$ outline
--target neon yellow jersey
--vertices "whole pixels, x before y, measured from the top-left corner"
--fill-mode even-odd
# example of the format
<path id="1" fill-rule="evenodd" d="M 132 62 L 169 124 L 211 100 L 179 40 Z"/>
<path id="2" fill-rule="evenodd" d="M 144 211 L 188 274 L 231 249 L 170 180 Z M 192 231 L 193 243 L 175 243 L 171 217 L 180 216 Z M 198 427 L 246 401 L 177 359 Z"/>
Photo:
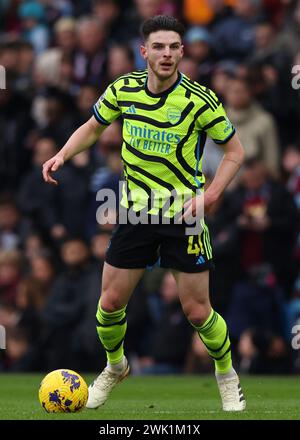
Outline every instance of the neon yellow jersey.
<path id="1" fill-rule="evenodd" d="M 153 192 L 157 193 L 159 201 L 153 205 L 150 213 L 156 213 L 158 209 L 162 207 L 163 199 L 175 193 L 179 196 L 188 193 L 195 194 L 196 190 L 203 187 L 205 180 L 202 170 L 202 163 L 203 151 L 207 135 L 211 137 L 217 144 L 224 144 L 234 135 L 235 130 L 227 117 L 223 107 L 214 93 L 210 90 L 191 80 L 183 74 L 179 73 L 177 81 L 167 90 L 158 94 L 151 93 L 147 86 L 147 71 L 140 71 L 130 73 L 119 78 L 109 86 L 94 106 L 94 115 L 100 124 L 108 125 L 122 115 L 123 121 L 123 134 L 122 157 L 124 165 L 124 172 L 127 183 L 127 191 L 123 191 L 122 205 L 127 207 L 131 204 L 136 212 L 146 207 Z M 171 201 L 171 206 L 166 215 L 171 217 L 180 210 L 173 206 Z"/>

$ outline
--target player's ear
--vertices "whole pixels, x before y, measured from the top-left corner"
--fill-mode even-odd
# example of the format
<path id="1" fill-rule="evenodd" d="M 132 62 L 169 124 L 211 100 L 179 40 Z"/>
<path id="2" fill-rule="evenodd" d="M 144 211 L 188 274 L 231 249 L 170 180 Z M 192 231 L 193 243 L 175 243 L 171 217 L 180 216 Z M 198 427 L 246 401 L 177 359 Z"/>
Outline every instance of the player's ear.
<path id="1" fill-rule="evenodd" d="M 140 48 L 140 53 L 142 57 L 142 58 L 146 60 L 147 58 L 147 50 L 145 46 L 141 45 Z"/>

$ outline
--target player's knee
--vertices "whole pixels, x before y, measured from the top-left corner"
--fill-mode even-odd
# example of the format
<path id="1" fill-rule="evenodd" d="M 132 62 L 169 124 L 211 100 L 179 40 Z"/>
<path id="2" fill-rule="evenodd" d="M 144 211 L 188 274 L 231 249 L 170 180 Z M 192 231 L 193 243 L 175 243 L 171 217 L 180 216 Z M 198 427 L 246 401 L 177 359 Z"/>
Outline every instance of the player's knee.
<path id="1" fill-rule="evenodd" d="M 210 305 L 208 304 L 197 304 L 192 307 L 185 310 L 185 314 L 187 318 L 192 325 L 196 327 L 203 325 L 209 316 L 210 312 Z"/>
<path id="2" fill-rule="evenodd" d="M 110 312 L 114 312 L 119 310 L 123 308 L 125 306 L 124 305 L 121 299 L 121 295 L 117 292 L 115 291 L 113 291 L 108 292 L 102 292 L 100 300 L 101 308 L 105 311 L 109 313 Z"/>

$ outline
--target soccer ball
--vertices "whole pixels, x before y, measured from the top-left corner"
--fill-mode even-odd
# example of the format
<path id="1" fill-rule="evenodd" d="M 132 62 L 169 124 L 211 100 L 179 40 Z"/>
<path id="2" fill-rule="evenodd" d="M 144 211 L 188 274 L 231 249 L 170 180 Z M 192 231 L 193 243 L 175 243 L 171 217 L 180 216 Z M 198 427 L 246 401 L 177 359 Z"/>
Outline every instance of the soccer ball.
<path id="1" fill-rule="evenodd" d="M 65 369 L 58 369 L 47 374 L 40 384 L 39 393 L 39 399 L 42 406 L 47 413 L 58 413 L 65 412 L 69 413 L 73 412 L 77 412 L 84 408 L 87 402 L 88 396 L 88 388 L 86 383 L 82 377 L 77 373 L 71 370 Z"/>

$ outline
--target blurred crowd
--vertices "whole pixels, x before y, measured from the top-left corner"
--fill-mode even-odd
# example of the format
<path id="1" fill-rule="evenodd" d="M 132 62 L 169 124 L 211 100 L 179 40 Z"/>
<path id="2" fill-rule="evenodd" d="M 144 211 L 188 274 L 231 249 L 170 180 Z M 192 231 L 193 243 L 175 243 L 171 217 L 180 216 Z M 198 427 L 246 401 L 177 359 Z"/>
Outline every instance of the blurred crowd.
<path id="1" fill-rule="evenodd" d="M 139 31 L 142 21 L 156 14 L 170 14 L 183 21 L 187 30 L 184 41 L 185 54 L 179 69 L 192 79 L 214 90 L 222 102 L 246 150 L 246 162 L 239 175 L 207 219 L 212 237 L 216 268 L 211 274 L 211 297 L 213 306 L 226 318 L 230 330 L 235 361 L 241 372 L 269 374 L 300 372 L 300 352 L 291 348 L 293 326 L 300 324 L 300 242 L 299 221 L 300 199 L 300 96 L 297 74 L 300 70 L 300 0 L 135 0 L 123 2 L 115 0 L 2 0 L 0 4 L 0 65 L 5 67 L 7 88 L 0 90 L 0 323 L 6 328 L 7 348 L 0 351 L 0 371 L 47 371 L 62 367 L 88 371 L 100 370 L 105 364 L 105 353 L 97 339 L 95 313 L 101 290 L 101 276 L 106 249 L 112 232 L 111 225 L 100 226 L 96 220 L 96 192 L 103 187 L 117 191 L 122 175 L 120 152 L 122 141 L 120 122 L 114 122 L 90 149 L 79 154 L 56 173 L 58 187 L 43 183 L 41 165 L 60 149 L 75 129 L 92 115 L 92 106 L 110 83 L 120 75 L 146 67 L 138 52 L 141 42 Z M 213 365 L 199 339 L 183 315 L 177 295 L 176 285 L 170 273 L 155 269 L 146 273 L 128 306 L 128 327 L 126 346 L 134 374 L 194 373 L 212 371 Z M 211 140 L 207 142 L 203 164 L 208 183 L 212 179 L 223 153 Z"/>

